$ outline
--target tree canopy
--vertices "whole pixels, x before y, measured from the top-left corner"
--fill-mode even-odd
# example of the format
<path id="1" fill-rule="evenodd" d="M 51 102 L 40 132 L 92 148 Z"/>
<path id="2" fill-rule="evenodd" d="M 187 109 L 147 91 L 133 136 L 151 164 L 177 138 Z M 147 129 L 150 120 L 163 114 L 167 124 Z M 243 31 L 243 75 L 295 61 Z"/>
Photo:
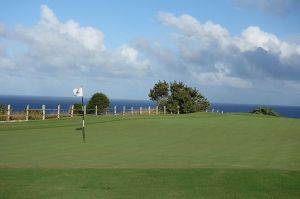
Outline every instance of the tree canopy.
<path id="1" fill-rule="evenodd" d="M 88 110 L 91 109 L 95 109 L 95 106 L 97 106 L 97 113 L 99 114 L 104 113 L 109 106 L 109 99 L 104 93 L 100 93 L 98 92 L 93 95 L 89 101 L 87 107 L 87 112 L 90 113 L 95 111 L 93 110 Z"/>
<path id="2" fill-rule="evenodd" d="M 162 110 L 165 105 L 167 110 L 167 111 L 171 113 L 176 113 L 178 109 L 180 113 L 190 113 L 202 111 L 206 110 L 210 105 L 209 101 L 200 93 L 200 91 L 195 88 L 189 87 L 182 82 L 178 82 L 174 81 L 169 84 L 165 81 L 160 81 L 154 85 L 153 89 L 150 89 L 149 96 L 151 100 L 156 102 L 160 109 Z"/>
<path id="3" fill-rule="evenodd" d="M 77 114 L 82 114 L 82 104 L 80 103 L 76 103 L 72 104 L 74 105 L 74 112 L 72 113 Z"/>
<path id="4" fill-rule="evenodd" d="M 159 82 L 155 84 L 153 89 L 150 89 L 150 91 L 149 96 L 152 101 L 159 101 L 167 99 L 169 95 L 169 84 L 165 81 L 161 82 L 160 80 Z"/>
<path id="5" fill-rule="evenodd" d="M 259 107 L 257 108 L 250 112 L 250 113 L 255 114 L 261 114 L 265 115 L 276 116 L 276 117 L 281 116 L 276 112 L 271 109 L 272 108 L 264 107 Z"/>

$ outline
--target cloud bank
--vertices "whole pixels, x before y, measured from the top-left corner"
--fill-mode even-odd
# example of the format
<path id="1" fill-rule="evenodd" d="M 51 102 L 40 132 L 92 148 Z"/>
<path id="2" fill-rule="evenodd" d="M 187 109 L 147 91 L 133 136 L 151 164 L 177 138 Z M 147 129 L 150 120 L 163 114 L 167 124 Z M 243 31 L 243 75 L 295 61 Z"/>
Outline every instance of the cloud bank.
<path id="1" fill-rule="evenodd" d="M 34 27 L 26 27 L 19 25 L 11 34 L 6 36 L 7 39 L 16 41 L 23 46 L 22 52 L 13 52 L 13 58 L 9 59 L 5 53 L 5 47 L 0 52 L 0 62 L 2 68 L 11 68 L 16 71 L 22 71 L 22 74 L 39 75 L 72 76 L 93 76 L 97 77 L 114 76 L 119 77 L 141 76 L 147 71 L 148 65 L 148 60 L 140 58 L 139 53 L 133 48 L 125 44 L 116 49 L 106 50 L 104 42 L 104 34 L 102 31 L 92 27 L 83 27 L 75 21 L 71 20 L 64 23 L 59 20 L 51 9 L 44 5 L 41 8 L 41 19 Z M 0 32 L 4 32 L 3 28 L 0 28 Z"/>
<path id="2" fill-rule="evenodd" d="M 167 49 L 160 46 L 149 43 L 144 39 L 137 40 L 136 47 L 142 52 L 166 68 L 166 71 L 176 71 L 180 74 L 184 74 L 187 77 L 193 78 L 202 84 L 217 85 L 226 85 L 232 87 L 240 87 L 244 88 L 251 87 L 257 82 L 264 80 L 279 80 L 300 82 L 300 46 L 282 41 L 273 34 L 262 31 L 259 27 L 251 26 L 246 29 L 236 36 L 231 36 L 228 30 L 220 25 L 209 21 L 202 23 L 196 19 L 189 15 L 184 15 L 176 16 L 171 13 L 159 13 L 159 19 L 162 24 L 176 29 L 171 35 L 173 43 L 176 45 L 175 49 Z M 180 70 L 184 69 L 184 73 Z"/>
<path id="3" fill-rule="evenodd" d="M 41 8 L 41 18 L 36 25 L 29 27 L 19 25 L 11 30 L 0 24 L 0 84 L 13 80 L 10 88 L 27 85 L 29 91 L 39 87 L 50 89 L 49 81 L 56 86 L 69 85 L 70 80 L 74 80 L 72 84 L 79 79 L 89 79 L 84 83 L 92 85 L 94 80 L 108 81 L 107 88 L 126 87 L 139 87 L 135 90 L 144 90 L 143 96 L 147 96 L 147 89 L 160 79 L 172 80 L 180 80 L 199 87 L 205 87 L 208 92 L 214 90 L 217 94 L 226 92 L 229 97 L 241 91 L 245 94 L 251 92 L 255 95 L 262 90 L 272 92 L 273 96 L 283 91 L 291 95 L 296 94 L 300 100 L 300 45 L 283 41 L 274 34 L 263 31 L 260 27 L 250 26 L 237 35 L 231 35 L 229 31 L 221 25 L 210 21 L 202 22 L 187 14 L 177 16 L 171 13 L 160 12 L 158 16 L 159 22 L 170 29 L 170 45 L 156 41 L 152 41 L 142 37 L 113 49 L 108 49 L 105 45 L 105 34 L 99 29 L 92 27 L 84 27 L 74 20 L 69 20 L 65 22 L 60 21 L 53 11 L 44 4 Z"/>

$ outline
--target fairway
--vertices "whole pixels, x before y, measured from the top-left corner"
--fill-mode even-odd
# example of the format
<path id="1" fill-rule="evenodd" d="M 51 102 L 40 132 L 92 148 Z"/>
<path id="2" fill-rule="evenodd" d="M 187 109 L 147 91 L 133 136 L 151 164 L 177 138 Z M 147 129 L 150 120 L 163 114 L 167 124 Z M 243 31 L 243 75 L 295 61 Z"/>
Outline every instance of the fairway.
<path id="1" fill-rule="evenodd" d="M 300 120 L 245 114 L 227 114 L 199 113 L 186 115 L 148 116 L 91 116 L 86 119 L 86 143 L 82 142 L 81 131 L 76 129 L 81 125 L 81 118 L 51 119 L 53 120 L 7 123 L 0 123 L 0 198 L 178 198 L 300 198 Z"/>

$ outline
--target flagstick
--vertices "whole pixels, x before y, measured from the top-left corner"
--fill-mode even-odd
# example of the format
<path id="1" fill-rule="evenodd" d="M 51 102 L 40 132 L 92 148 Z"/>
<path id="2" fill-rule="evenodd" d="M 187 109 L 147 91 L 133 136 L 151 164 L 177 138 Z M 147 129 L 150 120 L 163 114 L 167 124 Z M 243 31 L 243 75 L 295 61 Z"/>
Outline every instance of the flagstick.
<path id="1" fill-rule="evenodd" d="M 85 126 L 84 119 L 85 121 L 84 111 L 83 96 L 82 94 L 82 114 L 83 118 L 82 123 L 82 130 L 83 142 L 85 142 Z"/>

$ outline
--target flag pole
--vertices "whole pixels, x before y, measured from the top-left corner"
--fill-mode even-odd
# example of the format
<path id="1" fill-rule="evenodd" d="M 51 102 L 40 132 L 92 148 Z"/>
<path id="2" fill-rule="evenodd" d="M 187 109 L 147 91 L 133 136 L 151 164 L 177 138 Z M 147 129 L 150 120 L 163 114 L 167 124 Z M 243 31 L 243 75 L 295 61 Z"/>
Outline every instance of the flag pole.
<path id="1" fill-rule="evenodd" d="M 82 130 L 83 142 L 85 142 L 85 122 L 84 124 L 85 117 L 85 113 L 83 99 L 83 94 L 82 96 Z"/>

